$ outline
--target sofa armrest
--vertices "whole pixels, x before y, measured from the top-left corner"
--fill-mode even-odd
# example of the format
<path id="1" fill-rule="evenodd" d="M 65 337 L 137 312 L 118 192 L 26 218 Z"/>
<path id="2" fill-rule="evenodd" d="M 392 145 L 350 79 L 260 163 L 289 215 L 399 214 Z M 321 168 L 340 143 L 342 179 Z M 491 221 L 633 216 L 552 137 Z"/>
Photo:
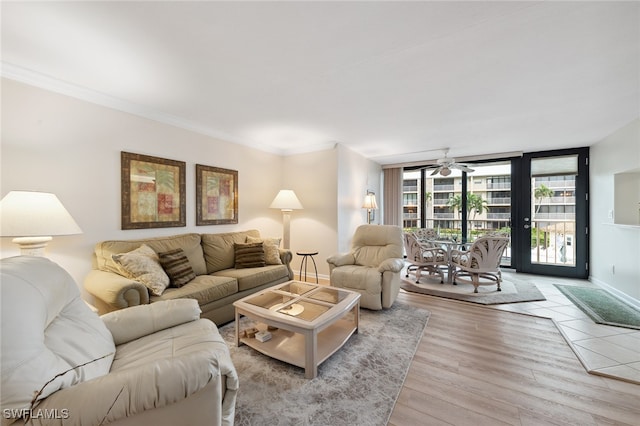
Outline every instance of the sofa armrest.
<path id="1" fill-rule="evenodd" d="M 402 259 L 391 258 L 385 260 L 379 265 L 378 270 L 379 272 L 383 273 L 387 271 L 396 272 L 400 272 L 404 266 L 404 263 Z"/>
<path id="2" fill-rule="evenodd" d="M 115 344 L 119 345 L 162 330 L 184 323 L 200 319 L 201 310 L 196 299 L 175 299 L 137 306 L 105 314 L 101 318 L 111 333 Z"/>
<path id="3" fill-rule="evenodd" d="M 230 409 L 229 404 L 235 405 L 235 401 L 238 384 L 237 373 L 228 354 L 228 349 L 223 342 L 210 342 L 208 349 L 184 355 L 151 361 L 147 364 L 115 371 L 108 374 L 53 393 L 37 405 L 37 409 L 54 410 L 69 417 L 64 420 L 64 425 L 89 425 L 106 424 L 150 410 L 168 406 L 181 401 L 202 389 L 212 382 L 216 383 L 215 388 L 219 389 L 216 401 L 209 402 L 220 407 L 221 417 Z"/>
<path id="4" fill-rule="evenodd" d="M 283 264 L 287 267 L 289 274 L 289 279 L 293 279 L 294 278 L 294 274 L 292 268 L 291 269 L 291 264 L 293 257 L 291 250 L 287 249 L 279 249 L 280 258 Z"/>
<path id="5" fill-rule="evenodd" d="M 282 263 L 286 265 L 291 263 L 293 258 L 293 255 L 290 249 L 279 249 L 280 258 L 282 262 Z"/>
<path id="6" fill-rule="evenodd" d="M 351 252 L 346 254 L 335 254 L 327 258 L 327 262 L 333 267 L 335 267 L 347 265 L 351 265 L 355 264 L 355 257 Z"/>
<path id="7" fill-rule="evenodd" d="M 143 284 L 115 273 L 97 270 L 91 270 L 85 279 L 84 286 L 87 291 L 102 303 L 97 304 L 100 314 L 125 308 L 149 303 L 149 294 L 148 290 Z"/>

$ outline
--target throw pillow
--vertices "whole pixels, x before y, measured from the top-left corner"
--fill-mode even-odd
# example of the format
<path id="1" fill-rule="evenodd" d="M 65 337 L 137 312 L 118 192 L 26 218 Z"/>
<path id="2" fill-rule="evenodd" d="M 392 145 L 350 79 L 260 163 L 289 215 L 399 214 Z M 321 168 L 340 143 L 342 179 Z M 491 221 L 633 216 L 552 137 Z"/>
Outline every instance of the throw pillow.
<path id="1" fill-rule="evenodd" d="M 158 255 L 160 263 L 164 269 L 170 280 L 170 285 L 174 287 L 181 287 L 197 277 L 183 249 L 178 248 L 165 252 L 159 253 Z"/>
<path id="2" fill-rule="evenodd" d="M 261 267 L 265 266 L 265 255 L 262 241 L 259 243 L 248 243 L 244 244 L 234 243 L 235 257 L 235 268 L 246 268 Z"/>
<path id="3" fill-rule="evenodd" d="M 113 260 L 120 268 L 124 276 L 137 281 L 146 286 L 153 295 L 160 296 L 168 286 L 170 282 L 169 278 L 160 264 L 158 256 L 155 251 L 143 243 L 140 247 L 130 252 L 112 255 Z"/>
<path id="4" fill-rule="evenodd" d="M 265 239 L 249 236 L 247 236 L 246 241 L 248 243 L 257 243 L 262 242 L 265 254 L 265 263 L 268 265 L 275 265 L 282 264 L 279 248 L 281 240 L 280 238 L 263 238 Z"/>

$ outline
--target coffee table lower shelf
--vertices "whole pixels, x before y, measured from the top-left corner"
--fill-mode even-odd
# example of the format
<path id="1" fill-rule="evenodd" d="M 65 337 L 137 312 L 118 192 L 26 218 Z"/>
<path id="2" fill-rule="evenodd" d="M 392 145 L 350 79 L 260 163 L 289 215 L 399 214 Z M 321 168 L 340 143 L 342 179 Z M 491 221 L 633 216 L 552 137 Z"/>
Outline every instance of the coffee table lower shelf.
<path id="1" fill-rule="evenodd" d="M 343 318 L 336 321 L 318 333 L 314 343 L 313 334 L 313 329 L 304 334 L 283 329 L 279 329 L 271 331 L 272 336 L 270 340 L 262 342 L 254 338 L 242 337 L 240 342 L 268 356 L 305 369 L 305 377 L 310 378 L 316 377 L 318 366 L 344 345 L 351 335 L 358 331 L 355 321 Z"/>

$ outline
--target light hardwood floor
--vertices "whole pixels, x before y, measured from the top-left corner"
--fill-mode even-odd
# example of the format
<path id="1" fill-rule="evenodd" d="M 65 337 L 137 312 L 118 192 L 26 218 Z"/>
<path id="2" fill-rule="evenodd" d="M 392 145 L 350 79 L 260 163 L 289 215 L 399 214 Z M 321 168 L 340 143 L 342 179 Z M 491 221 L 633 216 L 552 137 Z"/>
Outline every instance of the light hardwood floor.
<path id="1" fill-rule="evenodd" d="M 551 319 L 525 315 L 434 297 L 401 292 L 398 299 L 408 304 L 428 310 L 432 313 L 389 421 L 389 426 L 426 425 L 514 425 L 529 426 L 552 425 L 640 425 L 640 385 L 590 374 L 585 369 L 558 330 Z"/>

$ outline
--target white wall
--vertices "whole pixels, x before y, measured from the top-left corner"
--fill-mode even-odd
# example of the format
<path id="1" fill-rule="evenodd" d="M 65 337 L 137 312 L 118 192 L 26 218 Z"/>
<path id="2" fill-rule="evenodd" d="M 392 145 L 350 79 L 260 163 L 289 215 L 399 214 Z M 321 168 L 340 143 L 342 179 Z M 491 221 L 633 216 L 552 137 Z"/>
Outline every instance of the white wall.
<path id="1" fill-rule="evenodd" d="M 592 146 L 590 150 L 590 194 L 591 246 L 590 276 L 593 282 L 622 297 L 635 299 L 632 303 L 640 305 L 640 227 L 626 227 L 613 225 L 613 218 L 609 218 L 609 212 L 614 210 L 614 174 L 640 168 L 640 119 L 636 119 L 604 140 Z"/>
<path id="2" fill-rule="evenodd" d="M 252 228 L 259 229 L 264 236 L 282 236 L 282 217 L 280 211 L 267 208 L 282 185 L 284 157 L 215 139 L 143 118 L 12 81 L 2 79 L 1 179 L 1 197 L 11 190 L 35 190 L 55 193 L 85 232 L 77 236 L 56 237 L 47 247 L 47 256 L 67 269 L 80 285 L 89 270 L 94 243 L 106 239 L 124 239 L 177 234 L 186 232 L 213 233 Z M 186 162 L 186 227 L 127 230 L 120 230 L 120 151 L 144 154 Z M 239 221 L 238 225 L 195 226 L 195 163 L 239 171 Z M 18 256 L 19 251 L 9 238 L 0 238 L 0 257 Z"/>
<path id="3" fill-rule="evenodd" d="M 296 270 L 300 268 L 301 257 L 295 254 L 299 251 L 317 251 L 318 255 L 314 257 L 319 275 L 323 277 L 328 277 L 328 266 L 325 259 L 337 251 L 337 199 L 336 195 L 337 181 L 337 150 L 335 149 L 289 156 L 284 158 L 284 179 L 283 188 L 293 189 L 305 209 L 292 211 L 291 220 L 291 249 L 294 254 L 293 269 Z M 311 274 L 313 270 L 310 264 L 306 271 Z"/>
<path id="4" fill-rule="evenodd" d="M 339 252 L 348 252 L 350 248 L 352 237 L 357 227 L 367 223 L 367 212 L 362 207 L 367 190 L 375 192 L 378 206 L 382 207 L 381 186 L 382 169 L 380 165 L 365 158 L 344 146 L 338 145 L 338 186 L 337 190 L 338 206 L 337 212 L 338 216 L 338 222 L 337 235 Z M 374 224 L 380 224 L 380 209 L 375 214 Z"/>
<path id="5" fill-rule="evenodd" d="M 301 257 L 295 255 L 295 251 L 314 250 L 320 252 L 315 258 L 320 276 L 328 276 L 327 257 L 339 251 L 348 251 L 354 229 L 366 221 L 366 213 L 361 207 L 367 189 L 380 193 L 380 166 L 341 146 L 325 151 L 283 157 L 205 136 L 158 122 L 10 80 L 2 79 L 0 197 L 12 190 L 35 190 L 55 193 L 84 231 L 81 235 L 54 238 L 47 248 L 47 256 L 68 270 L 80 287 L 90 267 L 94 244 L 105 239 L 128 239 L 179 234 L 184 232 L 213 233 L 255 228 L 264 236 L 282 236 L 282 213 L 268 207 L 280 189 L 294 189 L 305 209 L 293 211 L 291 218 L 291 249 L 294 253 L 293 270 L 299 269 Z M 143 154 L 186 162 L 186 227 L 127 230 L 120 230 L 120 151 Z M 239 174 L 239 221 L 238 225 L 195 226 L 195 163 L 236 170 Z M 18 247 L 8 238 L 0 238 L 0 258 L 19 255 Z"/>
<path id="6" fill-rule="evenodd" d="M 293 253 L 300 250 L 319 251 L 315 258 L 320 276 L 328 279 L 329 269 L 325 259 L 336 253 L 349 251 L 352 237 L 356 228 L 360 225 L 366 223 L 366 210 L 361 208 L 367 189 L 375 192 L 378 197 L 380 193 L 381 166 L 365 158 L 338 143 L 332 150 L 288 156 L 284 162 L 285 185 L 294 190 L 306 209 L 293 211 L 291 223 L 291 246 Z M 295 256 L 294 269 L 299 267 L 300 257 Z M 379 223 L 379 212 L 376 212 L 376 219 L 374 223 Z"/>

